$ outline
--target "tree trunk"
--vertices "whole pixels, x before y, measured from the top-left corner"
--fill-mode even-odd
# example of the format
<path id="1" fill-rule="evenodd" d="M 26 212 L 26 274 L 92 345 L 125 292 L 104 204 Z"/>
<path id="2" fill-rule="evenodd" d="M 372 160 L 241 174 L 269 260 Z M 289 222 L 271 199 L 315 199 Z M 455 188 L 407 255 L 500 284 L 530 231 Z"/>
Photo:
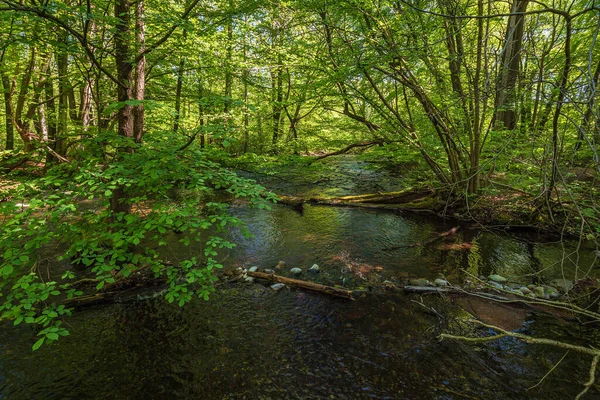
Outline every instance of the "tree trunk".
<path id="1" fill-rule="evenodd" d="M 117 114 L 118 133 L 124 137 L 133 137 L 133 118 L 132 105 L 128 104 L 133 97 L 132 85 L 133 79 L 133 70 L 130 58 L 129 36 L 130 30 L 130 11 L 131 5 L 130 0 L 116 0 L 115 5 L 115 17 L 117 18 L 115 40 L 115 59 L 117 74 L 118 85 L 117 92 L 117 100 L 121 104 Z"/>
<path id="2" fill-rule="evenodd" d="M 232 98 L 232 86 L 233 82 L 232 65 L 232 58 L 233 36 L 233 17 L 234 16 L 230 15 L 227 25 L 227 45 L 226 49 L 225 72 L 225 78 L 224 103 L 223 110 L 226 119 L 228 118 L 227 114 L 228 114 L 230 110 L 230 106 Z M 232 1 L 230 0 L 229 3 L 229 12 L 232 13 Z"/>
<path id="3" fill-rule="evenodd" d="M 14 150 L 14 134 L 13 123 L 11 119 L 10 113 L 11 105 L 11 86 L 9 77 L 2 72 L 1 78 L 3 87 L 3 91 L 5 112 L 5 125 L 6 135 L 5 150 Z"/>
<path id="4" fill-rule="evenodd" d="M 560 83 L 558 87 L 559 91 L 553 119 L 552 142 L 551 175 L 549 184 L 546 190 L 546 200 L 547 204 L 551 204 L 550 201 L 552 192 L 555 188 L 558 176 L 559 148 L 558 144 L 559 140 L 558 134 L 559 126 L 559 121 L 561 110 L 564 104 L 571 65 L 571 47 L 572 21 L 570 17 L 566 18 L 565 30 L 566 28 L 564 50 L 565 62 L 562 70 Z"/>
<path id="5" fill-rule="evenodd" d="M 243 148 L 243 153 L 247 153 L 248 149 L 249 141 L 249 107 L 248 103 L 249 99 L 248 91 L 249 69 L 246 64 L 247 60 L 247 45 L 245 36 L 244 35 L 243 50 L 243 56 L 244 66 L 242 75 L 243 85 L 243 98 L 244 104 L 243 127 L 243 133 L 244 137 Z"/>
<path id="6" fill-rule="evenodd" d="M 181 98 L 183 81 L 183 72 L 185 64 L 185 59 L 182 57 L 179 64 L 178 69 L 176 89 L 175 106 L 175 115 L 173 127 L 173 132 L 175 133 L 178 131 L 180 122 Z"/>
<path id="7" fill-rule="evenodd" d="M 133 110 L 133 135 L 136 142 L 141 143 L 144 132 L 145 112 L 144 112 L 145 86 L 145 77 L 146 59 L 143 53 L 145 50 L 145 37 L 144 4 L 144 0 L 137 0 L 135 12 L 135 21 L 137 49 L 137 63 L 135 69 L 135 79 L 134 98 L 142 103 L 136 105 Z"/>
<path id="8" fill-rule="evenodd" d="M 517 97 L 515 91 L 516 84 L 519 76 L 521 59 L 521 53 L 523 41 L 524 25 L 525 16 L 521 14 L 519 15 L 511 15 L 508 20 L 504 48 L 502 54 L 500 69 L 497 83 L 496 96 L 496 114 L 495 119 L 496 127 L 511 130 L 515 129 L 517 120 L 516 109 L 516 101 Z M 529 0 L 514 0 L 510 13 L 522 13 L 526 12 Z"/>
<path id="9" fill-rule="evenodd" d="M 272 114 L 273 126 L 272 145 L 276 145 L 280 136 L 281 126 L 281 116 L 283 96 L 283 80 L 281 64 L 282 62 L 282 56 L 278 54 L 278 65 L 275 69 L 271 71 L 272 87 L 273 94 L 272 95 Z"/>
<path id="10" fill-rule="evenodd" d="M 47 137 L 48 147 L 56 152 L 57 146 L 56 139 L 57 141 L 57 123 L 56 106 L 54 98 L 54 86 L 52 80 L 48 79 L 45 86 L 46 104 L 47 133 Z M 47 164 L 52 162 L 57 159 L 48 152 L 46 159 Z"/>
<path id="11" fill-rule="evenodd" d="M 129 45 L 130 23 L 130 15 L 131 5 L 130 0 L 115 0 L 115 16 L 117 19 L 115 37 L 115 59 L 118 83 L 117 88 L 117 97 L 120 107 L 117 113 L 118 134 L 127 138 L 134 138 L 133 121 L 133 108 L 130 101 L 133 97 L 133 92 L 132 88 L 133 80 L 133 68 L 131 62 L 131 54 Z M 119 186 L 113 191 L 111 199 L 111 208 L 114 213 L 130 213 L 131 205 L 126 201 L 127 197 L 123 186 Z"/>
<path id="12" fill-rule="evenodd" d="M 62 49 L 56 51 L 56 58 L 58 73 L 58 88 L 59 92 L 58 103 L 58 117 L 57 128 L 55 138 L 56 143 L 53 149 L 60 154 L 64 154 L 63 147 L 66 147 L 68 124 L 69 98 L 69 93 L 72 89 L 68 79 L 68 54 L 66 50 Z M 67 42 L 68 36 L 62 29 L 58 34 L 58 40 L 63 43 Z"/>

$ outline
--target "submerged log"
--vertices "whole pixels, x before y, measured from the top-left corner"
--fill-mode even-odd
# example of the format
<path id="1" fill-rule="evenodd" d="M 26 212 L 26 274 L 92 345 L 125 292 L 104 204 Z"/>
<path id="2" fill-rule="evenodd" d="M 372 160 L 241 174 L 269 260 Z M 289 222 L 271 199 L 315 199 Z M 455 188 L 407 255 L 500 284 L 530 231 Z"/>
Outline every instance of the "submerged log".
<path id="1" fill-rule="evenodd" d="M 252 277 L 285 284 L 289 286 L 297 287 L 326 294 L 351 300 L 355 300 L 352 297 L 352 292 L 348 290 L 336 288 L 307 281 L 284 277 L 278 275 L 259 272 L 247 272 L 247 275 Z"/>

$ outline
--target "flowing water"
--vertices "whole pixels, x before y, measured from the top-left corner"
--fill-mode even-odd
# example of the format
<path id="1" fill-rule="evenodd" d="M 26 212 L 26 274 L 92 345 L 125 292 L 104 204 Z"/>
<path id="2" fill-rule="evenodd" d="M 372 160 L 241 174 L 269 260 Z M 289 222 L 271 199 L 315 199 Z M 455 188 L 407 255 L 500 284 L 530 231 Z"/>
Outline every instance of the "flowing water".
<path id="1" fill-rule="evenodd" d="M 230 233 L 240 245 L 222 258 L 226 266 L 273 268 L 280 259 L 286 262 L 288 268 L 303 268 L 302 278 L 362 290 L 355 301 L 337 300 L 320 294 L 286 289 L 277 293 L 260 284 L 222 284 L 208 302 L 195 301 L 183 308 L 167 304 L 148 290 L 124 294 L 114 303 L 78 311 L 69 320 L 71 335 L 33 353 L 29 350 L 36 338 L 28 327 L 0 326 L 0 398 L 13 399 L 452 399 L 572 399 L 587 381 L 589 360 L 575 353 L 567 354 L 559 366 L 540 384 L 531 390 L 564 355 L 564 351 L 504 339 L 487 345 L 470 345 L 436 338 L 442 332 L 475 336 L 492 333 L 479 330 L 466 322 L 477 305 L 463 300 L 368 290 L 386 280 L 395 282 L 412 277 L 434 278 L 441 274 L 452 282 L 462 282 L 467 274 L 487 276 L 491 272 L 514 277 L 523 283 L 578 277 L 589 271 L 597 274 L 595 249 L 578 243 L 525 234 L 518 236 L 488 232 L 463 226 L 455 236 L 423 246 L 418 244 L 458 224 L 429 217 L 342 207 L 306 206 L 300 211 L 277 205 L 270 210 L 256 210 L 234 203 L 230 212 L 245 220 L 254 237 L 244 238 L 237 230 Z M 398 176 L 379 171 L 348 157 L 329 162 L 329 168 L 259 177 L 264 184 L 282 194 L 316 193 L 345 194 L 398 189 Z M 532 309 L 508 311 L 520 332 L 582 344 L 600 346 L 600 338 L 594 326 L 582 326 Z M 175 259 L 195 250 L 179 248 L 175 239 L 170 247 Z M 321 272 L 313 275 L 306 271 L 312 264 L 319 264 Z M 483 310 L 490 314 L 507 311 L 491 307 Z M 599 392 L 593 387 L 587 398 L 598 398 Z"/>

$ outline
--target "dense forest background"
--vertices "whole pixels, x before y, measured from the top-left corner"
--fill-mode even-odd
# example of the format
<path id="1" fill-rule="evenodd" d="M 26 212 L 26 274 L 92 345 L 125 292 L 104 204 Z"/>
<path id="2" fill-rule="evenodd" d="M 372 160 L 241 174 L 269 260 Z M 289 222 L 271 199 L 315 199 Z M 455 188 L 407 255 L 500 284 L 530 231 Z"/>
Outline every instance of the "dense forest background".
<path id="1" fill-rule="evenodd" d="M 236 162 L 261 163 L 273 156 L 313 155 L 352 148 L 369 149 L 372 157 L 411 168 L 410 184 L 431 186 L 466 204 L 485 194 L 490 203 L 505 190 L 531 195 L 524 211 L 551 222 L 558 221 L 571 232 L 593 240 L 600 231 L 597 180 L 599 162 L 596 144 L 600 139 L 600 117 L 597 88 L 600 72 L 600 6 L 589 0 L 513 1 L 454 0 L 388 1 L 362 0 L 334 1 L 141 0 L 35 1 L 0 0 L 0 72 L 3 90 L 0 165 L 5 174 L 17 174 L 25 168 L 40 179 L 21 187 L 21 192 L 2 204 L 4 216 L 12 216 L 2 239 L 3 273 L 16 293 L 2 306 L 6 317 L 46 325 L 66 310 L 55 307 L 41 319 L 30 306 L 62 291 L 74 297 L 78 292 L 73 286 L 39 283 L 38 276 L 15 271 L 35 265 L 33 251 L 57 240 L 65 245 L 65 257 L 93 268 L 98 291 L 144 268 L 165 275 L 172 286 L 167 298 L 183 304 L 194 295 L 208 296 L 209 286 L 191 290 L 192 285 L 211 282 L 210 269 L 220 266 L 212 257 L 217 248 L 233 246 L 217 234 L 206 240 L 205 261 L 191 259 L 177 266 L 166 263 L 154 248 L 135 249 L 141 241 L 152 239 L 160 244 L 164 231 L 193 232 L 241 224 L 218 202 L 206 202 L 206 193 L 224 188 L 237 197 L 248 197 L 261 206 L 274 196 L 222 167 Z M 102 212 L 87 212 L 80 199 L 98 200 L 107 206 Z M 19 196 L 35 199 L 27 210 L 17 214 Z M 65 331 L 53 326 L 39 340 L 53 340 Z"/>

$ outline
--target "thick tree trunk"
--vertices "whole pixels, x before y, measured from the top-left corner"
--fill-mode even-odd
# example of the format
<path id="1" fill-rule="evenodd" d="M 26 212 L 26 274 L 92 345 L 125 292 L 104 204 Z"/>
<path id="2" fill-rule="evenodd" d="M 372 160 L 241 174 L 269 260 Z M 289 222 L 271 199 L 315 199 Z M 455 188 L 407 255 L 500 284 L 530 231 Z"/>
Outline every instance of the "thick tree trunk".
<path id="1" fill-rule="evenodd" d="M 130 0 L 116 0 L 115 5 L 115 16 L 118 21 L 116 25 L 115 42 L 115 59 L 118 83 L 117 88 L 117 100 L 121 104 L 117 114 L 118 134 L 127 138 L 134 138 L 133 121 L 133 108 L 129 101 L 133 98 L 133 68 L 131 62 L 131 54 L 129 45 L 130 23 L 130 15 L 131 5 Z M 123 186 L 119 186 L 113 191 L 111 199 L 111 208 L 114 213 L 130 213 L 131 206 L 127 201 L 127 196 Z"/>
<path id="2" fill-rule="evenodd" d="M 505 37 L 505 41 L 497 83 L 496 94 L 496 114 L 495 118 L 497 127 L 511 130 L 515 129 L 517 118 L 516 103 L 517 97 L 515 91 L 516 84 L 519 77 L 523 39 L 525 16 L 521 14 L 519 15 L 511 15 L 509 18 Z M 526 12 L 529 0 L 514 0 L 510 13 L 522 13 Z"/>
<path id="3" fill-rule="evenodd" d="M 130 58 L 131 54 L 129 45 L 130 21 L 130 13 L 131 5 L 130 0 L 116 0 L 115 5 L 115 16 L 118 21 L 116 25 L 115 44 L 115 59 L 117 74 L 118 85 L 117 90 L 117 99 L 121 104 L 117 114 L 118 133 L 124 137 L 133 137 L 133 108 L 131 104 L 127 104 L 133 97 L 132 83 L 133 81 L 133 70 Z"/>
<path id="4" fill-rule="evenodd" d="M 9 77 L 3 73 L 1 77 L 3 88 L 3 93 L 5 112 L 5 129 L 6 133 L 5 150 L 14 150 L 14 129 L 10 111 L 12 107 L 11 104 L 11 86 Z"/>

